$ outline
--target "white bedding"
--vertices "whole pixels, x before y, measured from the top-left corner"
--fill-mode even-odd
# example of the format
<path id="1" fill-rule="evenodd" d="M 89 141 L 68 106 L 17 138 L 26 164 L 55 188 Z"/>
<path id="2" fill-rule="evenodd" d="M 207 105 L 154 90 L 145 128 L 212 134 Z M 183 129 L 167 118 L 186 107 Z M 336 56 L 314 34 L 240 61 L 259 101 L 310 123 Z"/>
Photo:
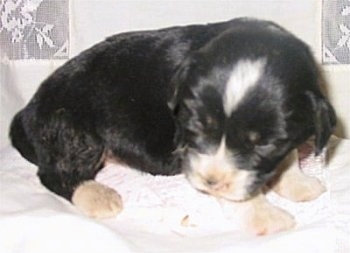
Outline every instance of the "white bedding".
<path id="1" fill-rule="evenodd" d="M 139 173 L 129 168 L 107 165 L 98 175 L 97 180 L 116 188 L 124 199 L 124 209 L 118 217 L 99 221 L 87 218 L 80 214 L 70 203 L 46 190 L 40 183 L 36 175 L 36 167 L 26 161 L 13 149 L 9 147 L 1 150 L 0 188 L 0 252 L 41 252 L 45 253 L 64 252 L 224 252 L 269 252 L 273 252 L 326 253 L 334 252 L 341 253 L 350 252 L 350 141 L 333 137 L 328 147 L 329 160 L 325 167 L 319 161 L 302 167 L 306 173 L 316 175 L 329 189 L 314 201 L 303 203 L 294 203 L 279 197 L 273 193 L 267 193 L 270 201 L 287 210 L 295 216 L 298 224 L 295 229 L 281 233 L 262 237 L 254 237 L 240 232 L 235 219 L 233 206 L 196 191 L 190 186 L 182 175 L 172 177 L 154 176 Z"/>

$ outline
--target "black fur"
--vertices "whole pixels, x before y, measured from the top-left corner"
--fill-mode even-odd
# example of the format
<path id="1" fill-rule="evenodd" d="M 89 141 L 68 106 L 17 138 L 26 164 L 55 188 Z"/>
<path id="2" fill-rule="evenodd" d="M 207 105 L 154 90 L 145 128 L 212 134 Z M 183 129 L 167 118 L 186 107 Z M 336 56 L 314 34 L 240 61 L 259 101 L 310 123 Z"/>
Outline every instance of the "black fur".
<path id="1" fill-rule="evenodd" d="M 111 156 L 137 169 L 154 174 L 174 175 L 186 168 L 188 151 L 195 149 L 204 153 L 218 144 L 223 135 L 227 135 L 227 146 L 236 152 L 235 162 L 243 169 L 260 171 L 256 180 L 255 189 L 269 178 L 277 164 L 287 153 L 311 136 L 316 134 L 316 145 L 318 154 L 326 143 L 335 124 L 335 112 L 319 90 L 319 73 L 310 51 L 305 44 L 274 23 L 243 18 L 220 23 L 169 28 L 160 30 L 125 33 L 111 37 L 84 52 L 64 65 L 44 81 L 28 105 L 16 115 L 12 123 L 10 135 L 13 144 L 25 158 L 39 166 L 39 178 L 46 187 L 69 200 L 76 187 L 84 181 L 94 178 L 107 156 Z M 225 116 L 222 105 L 222 98 L 229 71 L 241 59 L 254 59 L 266 57 L 268 70 L 253 90 L 247 94 L 243 101 L 230 117 Z M 249 137 L 250 132 L 259 132 L 259 140 L 252 141 Z"/>

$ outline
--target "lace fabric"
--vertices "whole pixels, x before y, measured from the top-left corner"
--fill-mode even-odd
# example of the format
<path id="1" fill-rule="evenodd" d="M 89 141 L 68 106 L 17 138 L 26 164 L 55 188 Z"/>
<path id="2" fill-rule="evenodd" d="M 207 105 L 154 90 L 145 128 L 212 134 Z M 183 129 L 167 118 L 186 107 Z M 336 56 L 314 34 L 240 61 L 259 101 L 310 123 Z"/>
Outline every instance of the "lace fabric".
<path id="1" fill-rule="evenodd" d="M 69 0 L 0 0 L 0 30 L 1 56 L 12 60 L 23 59 L 67 59 L 69 55 Z"/>
<path id="2" fill-rule="evenodd" d="M 0 30 L 1 56 L 12 60 L 21 59 L 68 59 L 69 55 L 69 0 L 0 0 Z M 322 11 L 322 64 L 350 64 L 350 0 L 324 0 Z"/>
<path id="3" fill-rule="evenodd" d="M 350 0 L 323 0 L 322 21 L 322 30 L 323 52 L 323 64 L 350 64 Z"/>

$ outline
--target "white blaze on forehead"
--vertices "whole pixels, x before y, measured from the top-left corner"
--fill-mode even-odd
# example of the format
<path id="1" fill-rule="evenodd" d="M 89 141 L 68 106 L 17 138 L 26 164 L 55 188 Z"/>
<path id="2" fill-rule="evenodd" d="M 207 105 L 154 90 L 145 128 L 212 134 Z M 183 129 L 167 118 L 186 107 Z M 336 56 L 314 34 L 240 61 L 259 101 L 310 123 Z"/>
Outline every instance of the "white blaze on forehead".
<path id="1" fill-rule="evenodd" d="M 226 85 L 224 96 L 224 110 L 226 115 L 230 116 L 232 112 L 240 101 L 241 101 L 249 89 L 255 86 L 260 77 L 262 76 L 266 62 L 267 61 L 263 58 L 255 60 L 242 60 L 238 61 L 236 65 L 235 65 Z"/>

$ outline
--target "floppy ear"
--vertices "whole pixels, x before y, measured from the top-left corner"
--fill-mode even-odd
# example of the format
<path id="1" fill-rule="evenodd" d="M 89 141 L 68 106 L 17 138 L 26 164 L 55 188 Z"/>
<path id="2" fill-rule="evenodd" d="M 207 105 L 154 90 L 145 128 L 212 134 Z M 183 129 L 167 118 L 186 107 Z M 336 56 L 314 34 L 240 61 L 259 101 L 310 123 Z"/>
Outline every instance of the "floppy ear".
<path id="1" fill-rule="evenodd" d="M 179 100 L 179 99 L 182 95 L 183 91 L 183 88 L 188 77 L 188 74 L 192 59 L 188 58 L 186 58 L 180 65 L 175 72 L 171 80 L 171 85 L 172 89 L 170 89 L 170 93 L 168 97 L 168 101 L 167 103 L 169 108 L 174 112 L 176 111 Z"/>
<path id="2" fill-rule="evenodd" d="M 313 92 L 309 91 L 306 94 L 310 99 L 312 107 L 314 113 L 313 119 L 315 135 L 315 154 L 318 155 L 320 154 L 323 148 L 327 143 L 329 138 L 333 132 L 334 128 L 336 124 L 336 116 L 335 112 L 333 108 L 325 98 L 320 94 L 318 95 Z"/>

